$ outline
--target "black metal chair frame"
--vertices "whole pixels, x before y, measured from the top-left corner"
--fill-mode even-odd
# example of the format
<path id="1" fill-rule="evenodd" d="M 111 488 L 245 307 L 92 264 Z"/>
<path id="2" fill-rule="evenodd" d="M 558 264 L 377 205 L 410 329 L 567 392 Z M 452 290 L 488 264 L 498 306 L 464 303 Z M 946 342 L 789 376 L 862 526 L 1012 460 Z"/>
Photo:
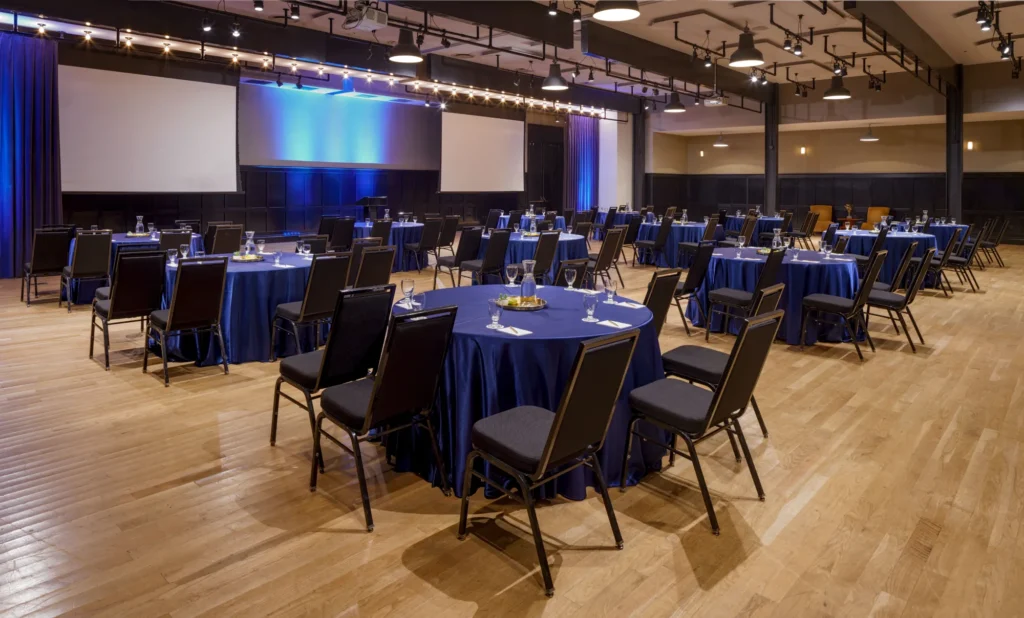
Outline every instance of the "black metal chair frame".
<path id="1" fill-rule="evenodd" d="M 507 254 L 511 233 L 508 229 L 492 231 L 487 248 L 481 261 L 481 266 L 479 270 L 464 270 L 460 264 L 459 271 L 458 285 L 461 286 L 461 280 L 466 276 L 465 273 L 469 271 L 469 278 L 473 281 L 477 281 L 481 284 L 483 284 L 487 275 L 496 275 L 504 282 L 504 276 L 503 272 L 505 264 L 504 261 Z M 506 238 L 504 247 L 500 261 L 494 259 L 488 264 L 488 257 L 492 257 L 491 254 L 496 252 L 491 248 L 495 243 L 495 235 L 502 236 Z M 474 261 L 472 259 L 465 261 Z"/>
<path id="2" fill-rule="evenodd" d="M 454 244 L 458 231 L 458 226 L 459 220 L 458 216 L 447 216 L 443 218 L 441 231 L 438 240 L 437 247 L 434 251 L 435 263 L 440 256 L 441 249 L 448 249 L 454 257 L 455 249 Z"/>
<path id="3" fill-rule="evenodd" d="M 104 361 L 105 371 L 110 369 L 109 353 L 110 349 L 109 338 L 109 326 L 135 322 L 139 319 L 141 331 L 145 334 L 145 328 L 149 321 L 149 316 L 153 308 L 140 312 L 136 315 L 113 318 L 100 316 L 96 311 L 96 303 L 95 298 L 92 307 L 89 354 L 91 360 L 94 356 L 95 333 L 98 319 L 102 332 L 104 344 Z M 122 260 L 141 257 L 153 259 L 158 258 L 163 265 L 165 257 L 160 251 L 133 251 L 131 252 L 119 252 L 116 259 L 115 270 L 110 297 L 112 313 L 115 308 L 114 304 L 118 285 L 118 274 Z M 160 283 L 161 289 L 164 283 L 161 277 Z"/>
<path id="4" fill-rule="evenodd" d="M 63 269 L 67 264 L 67 256 L 70 245 L 70 236 L 71 226 L 65 228 L 51 227 L 41 227 L 34 230 L 32 250 L 29 262 L 23 266 L 20 301 L 25 301 L 27 306 L 31 306 L 32 287 L 33 281 L 36 298 L 39 299 L 39 277 L 62 276 Z M 39 262 L 35 252 L 39 244 L 40 233 L 60 240 L 61 244 L 56 246 L 61 256 L 54 256 L 53 269 L 48 268 L 40 270 L 34 270 Z M 60 301 L 60 296 L 58 296 L 58 304 Z"/>
<path id="5" fill-rule="evenodd" d="M 344 258 L 347 262 L 342 288 L 348 277 L 348 271 L 351 267 L 351 256 L 345 253 L 337 253 L 335 254 L 326 254 L 314 255 L 312 260 L 298 321 L 291 321 L 275 312 L 271 321 L 271 339 L 269 359 L 271 363 L 276 360 L 277 333 L 279 330 L 294 337 L 297 353 L 302 354 L 301 339 L 299 331 L 299 326 L 311 326 L 313 330 L 314 350 L 319 349 L 320 331 L 321 324 L 330 324 L 332 317 L 328 316 L 310 320 L 306 314 L 307 308 L 316 278 L 318 262 L 323 260 L 332 261 Z M 289 323 L 290 329 L 280 325 L 281 321 Z"/>
<path id="6" fill-rule="evenodd" d="M 716 312 L 724 316 L 722 333 L 728 333 L 730 320 L 734 318 L 744 318 L 749 317 L 754 309 L 754 296 L 758 291 L 776 284 L 774 280 L 778 275 L 777 268 L 781 267 L 782 259 L 784 259 L 785 249 L 771 251 L 768 255 L 764 267 L 760 273 L 751 297 L 751 303 L 745 307 L 728 303 L 716 302 L 711 299 L 711 294 L 715 290 L 709 290 L 707 297 L 707 322 L 705 330 L 705 340 L 709 341 L 711 326 L 710 322 Z M 732 309 L 745 310 L 745 315 L 733 315 Z M 721 304 L 725 307 L 725 311 L 716 311 L 714 306 Z M 773 266 L 769 263 L 775 258 L 779 262 Z M 771 276 L 771 281 L 767 280 Z"/>
<path id="7" fill-rule="evenodd" d="M 460 281 L 461 279 L 461 263 L 470 259 L 475 259 L 475 257 L 462 256 L 462 261 L 458 260 L 460 254 L 453 252 L 453 263 L 451 267 L 440 263 L 439 261 L 435 261 L 435 267 L 433 281 L 433 289 L 436 289 L 438 273 L 443 269 L 446 269 L 451 279 L 452 287 L 457 287 L 457 285 L 454 273 L 456 269 L 460 270 Z M 472 236 L 478 234 L 482 236 L 483 228 L 479 227 L 464 228 L 462 236 L 459 245 L 460 251 L 466 241 L 466 235 L 468 231 Z M 477 237 L 476 247 L 471 253 L 478 253 L 481 238 Z"/>
<path id="8" fill-rule="evenodd" d="M 62 299 L 66 299 L 68 314 L 72 309 L 72 301 L 71 294 L 73 281 L 105 281 L 107 286 L 111 286 L 111 274 L 109 270 L 110 256 L 113 249 L 111 240 L 112 236 L 110 230 L 80 230 L 75 245 L 70 266 L 70 271 L 66 276 L 62 269 L 60 284 L 60 295 L 58 299 L 58 309 L 61 305 Z M 78 273 L 76 267 L 79 260 L 79 253 L 84 243 L 83 239 L 96 237 L 107 236 L 107 253 L 104 260 L 103 272 L 94 272 Z"/>
<path id="9" fill-rule="evenodd" d="M 870 292 L 866 303 L 865 322 L 872 316 L 881 317 L 888 317 L 894 327 L 896 334 L 900 335 L 900 329 L 894 318 L 898 317 L 913 353 L 916 353 L 916 348 L 903 317 L 903 313 L 907 314 L 911 321 L 922 345 L 926 344 L 909 306 L 916 297 L 917 293 L 923 285 L 928 273 L 927 269 L 919 269 L 906 295 L 903 295 L 903 301 L 900 307 L 891 307 L 871 302 Z M 926 251 L 924 259 L 930 260 L 937 249 L 930 246 Z M 886 315 L 871 312 L 872 307 L 886 310 Z"/>
<path id="10" fill-rule="evenodd" d="M 657 254 L 660 252 L 665 253 L 674 220 L 664 216 L 653 241 L 635 241 L 633 246 L 634 250 L 634 254 L 632 264 L 635 268 L 638 256 L 643 255 L 640 259 L 642 266 L 647 252 L 649 251 L 653 267 L 657 268 Z M 652 242 L 651 246 L 639 244 L 640 243 Z"/>
<path id="11" fill-rule="evenodd" d="M 435 253 L 435 260 L 438 241 L 440 237 L 443 221 L 436 219 L 429 219 L 424 222 L 420 241 L 415 243 L 406 243 L 404 250 L 407 254 L 411 253 L 415 261 L 418 273 L 422 271 L 422 266 L 419 259 L 419 253 L 424 252 L 427 254 L 425 258 L 429 267 L 429 255 L 431 252 Z M 435 226 L 436 228 L 436 233 L 432 233 Z"/>
<path id="12" fill-rule="evenodd" d="M 595 259 L 593 265 L 589 270 L 596 281 L 597 276 L 606 276 L 611 279 L 610 269 L 614 267 L 614 259 L 619 252 L 619 244 L 626 231 L 621 228 L 611 228 L 605 237 L 600 251 Z"/>
<path id="13" fill-rule="evenodd" d="M 365 247 L 361 253 L 359 263 L 357 267 L 354 287 L 372 287 L 380 285 L 384 285 L 388 282 L 374 283 L 368 283 L 360 281 L 364 271 L 364 266 L 367 256 L 377 254 L 390 253 L 391 259 L 389 260 L 388 277 L 390 280 L 390 274 L 395 261 L 396 247 L 389 245 L 384 245 L 373 247 Z"/>
<path id="14" fill-rule="evenodd" d="M 687 335 L 692 336 L 683 310 L 681 304 L 682 299 L 686 299 L 688 303 L 695 300 L 697 301 L 698 312 L 707 330 L 710 327 L 705 308 L 696 294 L 702 286 L 706 275 L 708 264 L 705 264 L 703 271 L 700 275 L 700 280 L 696 282 L 691 291 L 674 295 L 674 300 L 685 328 Z M 713 241 L 702 241 L 698 243 L 697 254 L 703 249 L 713 253 L 715 242 Z M 694 272 L 692 262 L 691 266 L 687 273 L 687 278 L 684 283 L 689 279 L 690 273 Z M 707 259 L 710 263 L 710 254 Z"/>
<path id="15" fill-rule="evenodd" d="M 654 301 L 654 293 L 657 285 L 664 279 L 675 279 L 671 287 L 672 292 L 668 297 L 664 309 L 664 314 L 661 321 L 655 324 L 656 336 L 660 336 L 661 331 L 667 319 L 669 309 L 675 298 L 675 292 L 684 269 L 676 268 L 658 270 L 653 273 L 652 278 L 648 285 L 643 304 L 657 317 L 656 307 L 650 306 Z"/>
<path id="16" fill-rule="evenodd" d="M 872 351 L 876 351 L 874 344 L 867 327 L 867 321 L 863 311 L 867 305 L 868 295 L 887 256 L 887 250 L 882 250 L 873 254 L 866 269 L 867 273 L 855 298 L 852 310 L 849 314 L 841 313 L 832 313 L 839 316 L 839 325 L 843 325 L 848 331 L 859 358 L 863 361 L 864 357 L 857 339 L 857 327 L 861 327 Z M 822 323 L 819 314 L 823 312 L 817 309 L 811 310 L 804 305 L 802 311 L 800 338 L 800 349 L 804 350 L 807 328 L 807 320 L 813 310 L 814 313 L 813 321 L 816 325 Z"/>

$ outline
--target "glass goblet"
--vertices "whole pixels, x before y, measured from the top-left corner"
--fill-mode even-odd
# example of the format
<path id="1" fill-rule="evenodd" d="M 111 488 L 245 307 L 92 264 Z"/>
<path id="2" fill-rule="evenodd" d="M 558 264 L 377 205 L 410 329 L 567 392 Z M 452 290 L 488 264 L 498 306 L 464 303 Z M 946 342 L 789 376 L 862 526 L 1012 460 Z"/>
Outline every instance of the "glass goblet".
<path id="1" fill-rule="evenodd" d="M 485 328 L 495 330 L 503 327 L 499 323 L 502 312 L 502 308 L 497 299 L 488 299 L 488 312 L 490 316 L 490 322 Z"/>
<path id="2" fill-rule="evenodd" d="M 515 281 L 517 277 L 518 273 L 518 267 L 514 264 L 509 264 L 505 266 L 506 281 L 508 282 L 508 286 L 511 287 L 515 285 Z"/>
<path id="3" fill-rule="evenodd" d="M 581 321 L 592 323 L 599 321 L 594 316 L 598 302 L 598 294 L 584 294 L 583 303 L 586 314 L 586 317 Z"/>
<path id="4" fill-rule="evenodd" d="M 401 288 L 404 298 L 403 303 L 405 308 L 412 309 L 412 298 L 415 287 L 415 281 L 412 279 L 401 279 Z"/>
<path id="5" fill-rule="evenodd" d="M 259 239 L 256 241 L 257 251 L 259 254 L 263 254 L 265 249 L 265 239 Z"/>
<path id="6" fill-rule="evenodd" d="M 187 244 L 181 244 L 179 247 L 179 251 L 182 259 L 187 259 L 189 254 L 190 246 Z"/>
<path id="7" fill-rule="evenodd" d="M 577 269 L 573 268 L 569 268 L 565 270 L 564 276 L 567 284 L 567 289 L 572 289 L 576 279 L 577 275 Z"/>

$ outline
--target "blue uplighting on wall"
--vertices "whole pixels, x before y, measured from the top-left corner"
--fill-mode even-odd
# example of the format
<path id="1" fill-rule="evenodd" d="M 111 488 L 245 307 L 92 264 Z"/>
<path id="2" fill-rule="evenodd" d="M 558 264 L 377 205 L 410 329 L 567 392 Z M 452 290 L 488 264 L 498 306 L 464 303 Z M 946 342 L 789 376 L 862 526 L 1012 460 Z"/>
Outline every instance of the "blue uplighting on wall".
<path id="1" fill-rule="evenodd" d="M 361 100 L 355 98 L 306 93 L 291 88 L 276 93 L 282 102 L 281 112 L 294 120 L 277 123 L 277 133 L 274 140 L 277 158 L 288 161 L 346 163 L 361 165 L 383 165 L 390 162 L 392 153 L 387 152 L 388 139 L 385 133 L 391 130 L 389 119 L 395 104 Z"/>
<path id="2" fill-rule="evenodd" d="M 597 204 L 597 185 L 599 142 L 597 119 L 573 115 L 568 116 L 567 138 L 567 159 L 566 176 L 570 194 L 567 206 L 579 211 L 587 210 Z"/>

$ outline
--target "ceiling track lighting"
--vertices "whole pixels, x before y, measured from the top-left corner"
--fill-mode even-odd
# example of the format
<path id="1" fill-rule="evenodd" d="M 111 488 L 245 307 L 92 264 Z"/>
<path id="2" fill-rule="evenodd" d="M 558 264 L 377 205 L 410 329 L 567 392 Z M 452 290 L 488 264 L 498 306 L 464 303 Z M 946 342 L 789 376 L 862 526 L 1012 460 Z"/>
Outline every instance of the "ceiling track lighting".
<path id="1" fill-rule="evenodd" d="M 415 43 L 412 31 L 402 28 L 399 32 L 399 38 L 397 43 L 391 50 L 389 57 L 390 61 L 403 64 L 414 64 L 422 62 L 423 58 L 419 49 Z"/>
<path id="2" fill-rule="evenodd" d="M 290 6 L 289 13 L 289 19 L 296 21 L 300 19 L 300 5 L 296 2 L 292 2 Z"/>
<path id="3" fill-rule="evenodd" d="M 560 66 L 557 60 L 557 52 L 554 60 L 549 67 L 549 72 L 547 77 L 543 80 L 541 89 L 551 91 L 561 91 L 568 90 L 569 86 L 567 82 L 562 76 Z"/>
<path id="4" fill-rule="evenodd" d="M 232 25 L 232 29 L 231 33 L 234 38 L 237 38 L 241 36 L 241 27 L 239 22 L 235 21 Z"/>
<path id="5" fill-rule="evenodd" d="M 87 41 L 91 41 L 92 39 L 92 31 L 90 30 L 85 30 L 84 33 L 84 40 Z"/>
<path id="6" fill-rule="evenodd" d="M 203 18 L 201 23 L 201 27 L 202 31 L 207 33 L 212 31 L 213 25 L 213 21 L 208 18 Z"/>
<path id="7" fill-rule="evenodd" d="M 633 20 L 640 16 L 639 2 L 635 0 L 598 0 L 595 5 L 595 10 L 593 14 L 593 18 L 600 21 L 617 22 Z"/>
<path id="8" fill-rule="evenodd" d="M 589 70 L 589 74 L 587 80 L 588 83 L 592 83 L 595 81 L 594 72 L 592 68 Z"/>
<path id="9" fill-rule="evenodd" d="M 737 48 L 730 57 L 729 66 L 736 68 L 744 68 L 758 66 L 765 64 L 763 54 L 754 46 L 754 36 L 749 27 L 745 27 L 744 31 L 740 34 Z"/>
<path id="10" fill-rule="evenodd" d="M 580 8 L 580 3 L 576 1 L 572 14 L 572 18 L 574 23 L 581 23 L 582 19 L 582 16 Z"/>
<path id="11" fill-rule="evenodd" d="M 38 28 L 38 33 L 41 34 L 45 34 L 46 30 L 46 24 L 44 23 L 39 23 L 37 24 Z"/>
<path id="12" fill-rule="evenodd" d="M 557 16 L 558 12 L 558 4 L 557 0 L 551 0 L 549 3 L 548 12 L 549 16 Z"/>
<path id="13" fill-rule="evenodd" d="M 129 49 L 132 45 L 132 43 L 133 37 L 129 36 L 125 36 L 127 37 L 124 37 L 124 46 Z"/>
<path id="14" fill-rule="evenodd" d="M 254 11 L 261 12 L 264 10 L 264 0 L 254 0 Z"/>

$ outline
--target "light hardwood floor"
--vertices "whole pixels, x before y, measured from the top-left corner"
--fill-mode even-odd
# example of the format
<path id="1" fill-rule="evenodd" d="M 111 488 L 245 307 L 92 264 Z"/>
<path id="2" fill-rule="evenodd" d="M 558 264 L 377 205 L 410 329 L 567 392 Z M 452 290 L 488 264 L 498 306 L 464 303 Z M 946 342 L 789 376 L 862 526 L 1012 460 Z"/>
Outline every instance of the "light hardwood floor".
<path id="1" fill-rule="evenodd" d="M 170 389 L 154 374 L 141 374 L 141 337 L 136 326 L 114 327 L 111 372 L 88 358 L 89 309 L 79 306 L 70 316 L 49 302 L 27 308 L 18 301 L 18 281 L 0 280 L 0 615 L 189 616 L 331 615 L 336 616 L 847 616 L 1020 615 L 1024 610 L 1024 351 L 1024 249 L 1006 248 L 1008 268 L 978 273 L 983 293 L 925 294 L 913 305 L 927 342 L 916 354 L 879 319 L 873 326 L 879 350 L 860 363 L 850 345 L 822 345 L 803 351 L 780 343 L 774 347 L 756 393 L 772 435 L 762 439 L 751 414 L 744 425 L 768 498 L 759 503 L 744 463 L 736 463 L 722 437 L 700 447 L 722 530 L 721 537 L 712 536 L 691 467 L 685 460 L 613 499 L 625 541 L 625 551 L 615 551 L 600 498 L 544 503 L 538 512 L 552 564 L 556 596 L 544 598 L 525 512 L 515 503 L 472 500 L 473 533 L 466 542 L 456 541 L 458 503 L 412 474 L 392 473 L 372 444 L 364 446 L 377 530 L 364 532 L 352 459 L 325 445 L 328 470 L 317 493 L 308 492 L 310 432 L 304 411 L 284 404 L 276 448 L 267 443 L 276 363 L 233 365 L 227 377 L 217 368 L 173 367 Z M 660 339 L 663 350 L 704 337 L 686 338 L 677 313 L 672 313 Z M 640 300 L 653 269 L 625 268 L 626 294 Z M 713 335 L 711 346 L 728 351 L 733 338 Z M 430 286 L 426 270 L 416 284 Z"/>

